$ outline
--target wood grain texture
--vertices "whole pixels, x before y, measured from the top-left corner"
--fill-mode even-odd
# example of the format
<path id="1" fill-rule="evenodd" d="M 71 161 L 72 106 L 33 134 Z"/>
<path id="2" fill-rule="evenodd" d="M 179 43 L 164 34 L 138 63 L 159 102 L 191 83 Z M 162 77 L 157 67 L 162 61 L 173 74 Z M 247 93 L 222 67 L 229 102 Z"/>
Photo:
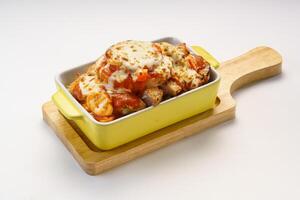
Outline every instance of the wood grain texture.
<path id="1" fill-rule="evenodd" d="M 248 52 L 231 60 L 225 62 L 221 64 L 218 70 L 221 75 L 221 83 L 215 108 L 167 127 L 159 130 L 134 141 L 109 151 L 103 151 L 96 148 L 73 123 L 63 117 L 51 101 L 46 103 L 42 107 L 44 119 L 54 131 L 80 165 L 88 174 L 93 175 L 99 174 L 109 169 L 150 152 L 156 150 L 193 134 L 198 133 L 202 130 L 231 119 L 235 117 L 235 102 L 231 95 L 236 90 L 247 84 L 276 75 L 281 73 L 281 67 L 282 59 L 279 53 L 268 47 L 258 47 Z"/>

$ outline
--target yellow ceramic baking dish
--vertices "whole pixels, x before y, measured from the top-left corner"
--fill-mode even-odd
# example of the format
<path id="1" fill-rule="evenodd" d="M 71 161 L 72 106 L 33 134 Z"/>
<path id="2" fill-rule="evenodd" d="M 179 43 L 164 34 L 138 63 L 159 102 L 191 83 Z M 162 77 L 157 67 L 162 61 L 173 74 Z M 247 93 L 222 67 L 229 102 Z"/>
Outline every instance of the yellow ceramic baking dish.
<path id="1" fill-rule="evenodd" d="M 75 79 L 77 73 L 84 72 L 93 62 L 88 63 L 63 72 L 58 75 L 55 80 L 56 81 L 57 91 L 52 97 L 53 101 L 62 114 L 68 119 L 74 121 L 77 125 L 86 135 L 92 143 L 100 149 L 107 150 L 114 148 L 162 128 L 192 116 L 210 109 L 214 107 L 220 78 L 217 72 L 214 68 L 218 67 L 219 63 L 207 52 L 202 48 L 198 46 L 189 47 L 192 52 L 201 56 L 211 64 L 211 77 L 209 83 L 167 100 L 154 107 L 149 107 L 139 111 L 117 119 L 110 122 L 98 122 L 82 107 L 70 93 L 66 87 Z M 168 37 L 170 38 L 164 38 L 154 41 L 164 41 L 173 44 L 181 43 L 179 39 Z"/>

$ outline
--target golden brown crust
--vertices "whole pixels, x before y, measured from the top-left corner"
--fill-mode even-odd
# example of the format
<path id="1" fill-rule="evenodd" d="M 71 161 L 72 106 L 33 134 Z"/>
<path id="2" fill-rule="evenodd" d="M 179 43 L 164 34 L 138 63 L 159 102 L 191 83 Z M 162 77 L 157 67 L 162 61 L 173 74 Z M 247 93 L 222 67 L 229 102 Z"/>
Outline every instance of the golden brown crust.
<path id="1" fill-rule="evenodd" d="M 69 88 L 68 88 L 71 93 L 75 98 L 76 99 L 80 102 L 82 102 L 86 99 L 83 96 L 79 87 L 79 84 L 82 78 L 80 75 L 78 78 L 69 85 Z"/>
<path id="2" fill-rule="evenodd" d="M 175 96 L 179 94 L 182 90 L 182 88 L 177 82 L 173 80 L 169 80 L 168 82 L 163 85 L 162 86 L 162 87 L 164 94 L 171 96 Z"/>
<path id="3" fill-rule="evenodd" d="M 143 96 L 142 95 L 142 99 L 146 104 L 148 106 L 157 105 L 161 102 L 163 95 L 163 91 L 157 87 L 153 87 L 155 88 L 149 88 L 145 90 Z"/>
<path id="4" fill-rule="evenodd" d="M 113 112 L 113 110 L 112 101 L 109 95 L 104 91 L 99 91 L 101 92 L 91 94 L 87 96 L 86 103 L 86 105 L 90 111 L 94 114 L 98 116 L 104 116 L 102 117 L 111 116 Z"/>

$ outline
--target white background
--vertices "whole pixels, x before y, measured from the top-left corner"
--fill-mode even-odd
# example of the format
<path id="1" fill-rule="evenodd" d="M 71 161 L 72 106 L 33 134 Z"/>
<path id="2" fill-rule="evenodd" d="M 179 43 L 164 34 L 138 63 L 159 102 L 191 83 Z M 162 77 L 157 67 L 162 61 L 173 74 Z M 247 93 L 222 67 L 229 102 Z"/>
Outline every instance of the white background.
<path id="1" fill-rule="evenodd" d="M 300 83 L 299 77 L 300 17 L 300 3 L 296 1 L 223 1 L 154 1 L 123 1 L 117 2 L 112 0 L 77 2 L 28 2 L 20 3 L 0 0 L 0 91 L 1 97 L 0 134 L 0 199 L 164 199 L 240 199 L 247 200 L 260 199 L 285 200 L 300 199 L 300 123 L 299 119 Z M 267 45 L 279 51 L 284 59 L 282 75 L 254 84 L 239 91 L 234 96 L 237 101 L 237 114 L 236 119 L 205 131 L 95 177 L 90 176 L 84 173 L 52 131 L 42 120 L 41 105 L 48 100 L 55 91 L 54 76 L 57 72 L 95 59 L 110 45 L 120 40 L 133 39 L 151 40 L 163 36 L 176 36 L 190 44 L 202 45 L 221 61 L 235 57 L 259 45 Z"/>

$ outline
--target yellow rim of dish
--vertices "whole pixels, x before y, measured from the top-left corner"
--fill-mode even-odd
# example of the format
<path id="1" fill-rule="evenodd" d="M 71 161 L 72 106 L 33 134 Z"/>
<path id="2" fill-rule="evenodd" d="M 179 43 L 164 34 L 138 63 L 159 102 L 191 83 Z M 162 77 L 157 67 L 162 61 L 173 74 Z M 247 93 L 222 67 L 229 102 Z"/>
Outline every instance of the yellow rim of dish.
<path id="1" fill-rule="evenodd" d="M 203 48 L 199 46 L 192 46 L 192 47 L 196 53 L 197 53 L 205 59 L 211 66 L 212 68 L 213 66 L 216 70 L 219 66 L 221 64 L 210 54 Z"/>

